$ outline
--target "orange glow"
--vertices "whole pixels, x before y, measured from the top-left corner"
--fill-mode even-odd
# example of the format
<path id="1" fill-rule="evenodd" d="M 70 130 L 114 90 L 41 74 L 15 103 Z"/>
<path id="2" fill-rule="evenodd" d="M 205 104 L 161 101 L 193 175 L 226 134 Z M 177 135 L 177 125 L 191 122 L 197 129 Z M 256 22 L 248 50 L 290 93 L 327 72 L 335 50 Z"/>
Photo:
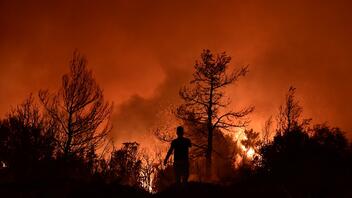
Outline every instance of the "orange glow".
<path id="1" fill-rule="evenodd" d="M 275 115 L 287 89 L 291 85 L 297 87 L 298 97 L 304 107 L 305 117 L 312 117 L 315 123 L 328 121 L 331 125 L 341 127 L 351 138 L 352 124 L 352 102 L 351 64 L 352 40 L 352 22 L 351 1 L 328 1 L 324 2 L 294 1 L 289 2 L 251 1 L 190 1 L 186 0 L 170 1 L 157 0 L 152 2 L 143 0 L 94 2 L 81 0 L 74 1 L 64 0 L 55 2 L 40 0 L 35 2 L 25 1 L 19 4 L 14 1 L 1 1 L 0 6 L 0 88 L 2 95 L 0 99 L 0 115 L 5 115 L 11 105 L 19 104 L 30 92 L 36 93 L 40 89 L 55 89 L 60 86 L 61 75 L 68 70 L 67 64 L 73 51 L 77 49 L 88 57 L 88 65 L 93 71 L 98 82 L 104 90 L 106 99 L 114 102 L 115 106 L 113 120 L 114 127 L 112 132 L 117 144 L 127 141 L 137 141 L 147 146 L 154 138 L 147 131 L 158 122 L 158 112 L 168 105 L 178 103 L 178 89 L 190 80 L 193 69 L 193 64 L 203 49 L 208 48 L 217 52 L 225 51 L 233 57 L 232 65 L 250 65 L 250 74 L 239 81 L 237 85 L 230 87 L 228 93 L 234 103 L 228 108 L 239 108 L 253 104 L 257 108 L 251 116 L 251 127 L 259 132 L 265 120 L 271 115 Z M 246 148 L 249 157 L 253 153 L 250 148 Z"/>

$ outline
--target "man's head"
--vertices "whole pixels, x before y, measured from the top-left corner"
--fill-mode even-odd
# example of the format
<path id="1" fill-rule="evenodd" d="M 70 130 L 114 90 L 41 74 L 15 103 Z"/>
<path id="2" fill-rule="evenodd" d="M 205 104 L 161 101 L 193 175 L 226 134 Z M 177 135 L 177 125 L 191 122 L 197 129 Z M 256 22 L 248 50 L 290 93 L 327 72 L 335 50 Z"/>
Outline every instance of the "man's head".
<path id="1" fill-rule="evenodd" d="M 177 136 L 179 137 L 183 137 L 184 131 L 183 127 L 182 126 L 178 126 L 177 129 Z"/>

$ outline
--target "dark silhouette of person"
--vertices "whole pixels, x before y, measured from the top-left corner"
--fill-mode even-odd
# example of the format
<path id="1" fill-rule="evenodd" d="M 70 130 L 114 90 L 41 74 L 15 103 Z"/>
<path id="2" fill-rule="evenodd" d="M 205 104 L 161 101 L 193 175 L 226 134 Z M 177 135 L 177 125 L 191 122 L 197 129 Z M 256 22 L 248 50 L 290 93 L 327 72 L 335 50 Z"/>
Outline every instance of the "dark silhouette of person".
<path id="1" fill-rule="evenodd" d="M 183 127 L 178 125 L 177 130 L 177 138 L 173 140 L 164 161 L 164 165 L 166 165 L 169 158 L 173 151 L 174 153 L 174 164 L 173 164 L 176 182 L 178 184 L 183 183 L 187 183 L 189 175 L 189 147 L 191 147 L 191 143 L 190 139 L 183 137 L 184 131 Z"/>

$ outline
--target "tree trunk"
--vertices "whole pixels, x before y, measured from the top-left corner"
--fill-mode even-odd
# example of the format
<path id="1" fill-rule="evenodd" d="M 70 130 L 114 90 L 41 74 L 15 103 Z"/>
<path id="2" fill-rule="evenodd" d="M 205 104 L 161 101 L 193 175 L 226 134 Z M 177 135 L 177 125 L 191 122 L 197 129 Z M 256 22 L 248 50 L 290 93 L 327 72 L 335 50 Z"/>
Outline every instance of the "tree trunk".
<path id="1" fill-rule="evenodd" d="M 209 179 L 211 178 L 212 170 L 212 143 L 213 135 L 213 131 L 211 126 L 208 126 L 208 145 L 206 153 L 206 178 Z"/>
<path id="2" fill-rule="evenodd" d="M 212 118 L 213 114 L 212 110 L 213 100 L 213 83 L 211 83 L 210 90 L 208 105 L 208 112 L 207 110 L 208 118 L 207 122 L 208 138 L 208 142 L 206 154 L 206 178 L 209 179 L 211 178 L 212 170 L 212 154 L 213 146 L 212 148 L 213 134 L 213 129 Z"/>
<path id="3" fill-rule="evenodd" d="M 69 113 L 68 124 L 67 140 L 65 144 L 64 151 L 64 159 L 68 159 L 71 148 L 72 140 L 73 136 L 72 127 L 71 128 L 72 122 L 72 115 L 73 114 Z"/>
<path id="4" fill-rule="evenodd" d="M 64 158 L 67 159 L 69 155 L 71 149 L 70 149 L 72 141 L 72 137 L 71 133 L 69 133 L 68 138 L 65 145 L 64 152 Z"/>

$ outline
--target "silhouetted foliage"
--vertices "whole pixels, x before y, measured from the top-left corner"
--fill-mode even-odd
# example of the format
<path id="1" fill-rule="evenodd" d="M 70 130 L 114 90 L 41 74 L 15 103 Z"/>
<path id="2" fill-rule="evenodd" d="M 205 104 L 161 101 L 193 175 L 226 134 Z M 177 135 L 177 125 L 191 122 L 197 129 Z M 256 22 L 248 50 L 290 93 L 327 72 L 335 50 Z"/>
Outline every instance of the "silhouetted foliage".
<path id="1" fill-rule="evenodd" d="M 276 185 L 280 184 L 281 188 L 291 197 L 344 197 L 351 194 L 348 189 L 347 184 L 351 177 L 351 151 L 348 145 L 348 141 L 342 131 L 337 128 L 331 128 L 325 125 L 317 125 L 310 129 L 307 120 L 301 119 L 302 107 L 298 106 L 298 101 L 294 100 L 294 89 L 290 88 L 289 92 L 286 98 L 286 102 L 284 107 L 280 107 L 279 122 L 277 133 L 272 141 L 262 146 L 260 152 L 261 158 L 259 170 L 262 175 L 263 173 L 268 180 L 272 180 Z"/>
<path id="2" fill-rule="evenodd" d="M 140 169 L 141 171 L 142 163 L 138 155 L 139 144 L 135 142 L 126 142 L 128 143 L 124 143 L 122 148 L 113 152 L 109 163 L 110 169 L 111 172 L 118 181 L 120 183 L 126 185 L 135 186 L 141 186 Z"/>
<path id="3" fill-rule="evenodd" d="M 344 193 L 346 185 L 349 181 L 351 176 L 351 170 L 348 158 L 348 146 L 346 138 L 339 129 L 332 129 L 326 126 L 315 126 L 315 128 L 310 132 L 314 134 L 311 136 L 305 131 L 299 128 L 283 134 L 277 134 L 274 139 L 273 142 L 262 147 L 261 152 L 262 161 L 261 168 L 269 178 L 273 178 L 276 182 L 280 182 L 287 191 L 293 196 L 306 196 L 310 195 L 315 197 L 319 197 L 328 195 L 332 197 L 341 195 L 336 193 Z"/>
<path id="4" fill-rule="evenodd" d="M 38 169 L 40 163 L 53 159 L 56 147 L 56 143 L 54 138 L 55 126 L 41 114 L 38 106 L 34 101 L 34 99 L 31 94 L 22 104 L 12 109 L 5 119 L 2 120 L 0 126 L 0 135 L 1 139 L 0 150 L 0 160 L 6 168 L 6 171 L 11 174 L 14 180 L 23 180 L 38 176 L 40 169 Z"/>

